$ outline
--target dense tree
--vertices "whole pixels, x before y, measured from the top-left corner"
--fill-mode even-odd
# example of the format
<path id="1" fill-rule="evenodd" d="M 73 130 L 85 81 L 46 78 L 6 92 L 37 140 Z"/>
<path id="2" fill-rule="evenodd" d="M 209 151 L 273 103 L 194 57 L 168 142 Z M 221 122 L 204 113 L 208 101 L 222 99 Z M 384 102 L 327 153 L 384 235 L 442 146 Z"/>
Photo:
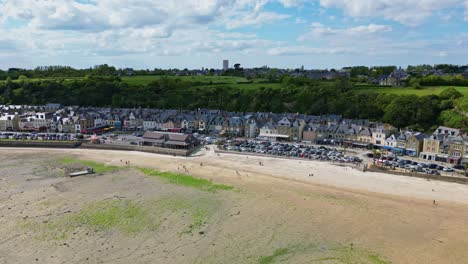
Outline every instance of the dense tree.
<path id="1" fill-rule="evenodd" d="M 458 91 L 454 88 L 452 87 L 450 87 L 445 89 L 440 93 L 439 97 L 444 100 L 454 100 L 463 97 L 463 94 Z"/>
<path id="2" fill-rule="evenodd" d="M 9 79 L 0 83 L 0 103 L 13 104 L 45 104 L 51 102 L 56 102 L 67 105 L 129 107 L 176 108 L 187 109 L 206 108 L 245 112 L 254 111 L 277 112 L 297 112 L 316 115 L 325 114 L 340 114 L 347 118 L 363 118 L 380 121 L 384 121 L 399 127 L 411 126 L 418 129 L 427 130 L 438 124 L 455 124 L 459 126 L 466 124 L 464 116 L 454 115 L 452 110 L 456 105 L 458 109 L 465 109 L 460 93 L 453 89 L 444 90 L 440 96 L 400 96 L 372 93 L 363 93 L 353 89 L 352 85 L 346 78 L 322 82 L 303 77 L 284 76 L 280 78 L 279 88 L 270 86 L 251 89 L 220 84 L 206 86 L 177 78 L 162 77 L 147 85 L 129 85 L 118 77 L 90 75 L 84 78 L 66 79 L 55 78 L 51 79 L 16 81 Z M 104 65 L 99 71 L 110 73 L 114 70 Z"/>

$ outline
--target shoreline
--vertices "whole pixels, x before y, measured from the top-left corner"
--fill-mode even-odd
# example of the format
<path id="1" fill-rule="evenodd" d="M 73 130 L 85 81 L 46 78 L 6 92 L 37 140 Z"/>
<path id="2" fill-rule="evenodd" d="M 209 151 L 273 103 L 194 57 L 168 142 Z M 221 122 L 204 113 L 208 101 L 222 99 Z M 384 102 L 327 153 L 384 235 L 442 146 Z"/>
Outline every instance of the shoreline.
<path id="1" fill-rule="evenodd" d="M 247 158 L 243 155 L 233 154 L 219 156 L 210 151 L 202 153 L 192 157 L 178 157 L 132 151 L 113 151 L 85 149 L 58 149 L 36 148 L 0 148 L 0 153 L 7 155 L 12 151 L 16 153 L 40 153 L 49 152 L 76 155 L 84 159 L 97 161 L 114 165 L 122 165 L 119 160 L 123 157 L 132 161 L 132 165 L 168 171 L 181 172 L 177 170 L 182 164 L 188 168 L 190 174 L 199 177 L 230 182 L 243 181 L 268 181 L 268 177 L 279 179 L 296 183 L 314 185 L 318 187 L 330 187 L 334 189 L 364 194 L 392 196 L 408 199 L 418 199 L 430 201 L 443 201 L 468 204 L 468 186 L 462 184 L 438 181 L 428 181 L 423 179 L 404 176 L 398 176 L 386 173 L 362 172 L 347 166 L 338 166 L 316 161 L 302 160 L 292 160 L 254 156 Z M 266 166 L 259 166 L 257 161 L 262 161 Z M 307 176 L 311 171 L 315 175 L 312 177 Z"/>

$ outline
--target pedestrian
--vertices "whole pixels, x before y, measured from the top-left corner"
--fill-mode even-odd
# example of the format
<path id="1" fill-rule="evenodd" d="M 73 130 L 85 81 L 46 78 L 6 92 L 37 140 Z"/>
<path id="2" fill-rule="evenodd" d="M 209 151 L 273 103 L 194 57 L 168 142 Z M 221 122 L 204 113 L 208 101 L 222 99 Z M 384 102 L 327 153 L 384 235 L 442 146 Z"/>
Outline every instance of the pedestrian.
<path id="1" fill-rule="evenodd" d="M 434 199 L 433 201 L 433 205 L 436 205 L 436 201 Z"/>

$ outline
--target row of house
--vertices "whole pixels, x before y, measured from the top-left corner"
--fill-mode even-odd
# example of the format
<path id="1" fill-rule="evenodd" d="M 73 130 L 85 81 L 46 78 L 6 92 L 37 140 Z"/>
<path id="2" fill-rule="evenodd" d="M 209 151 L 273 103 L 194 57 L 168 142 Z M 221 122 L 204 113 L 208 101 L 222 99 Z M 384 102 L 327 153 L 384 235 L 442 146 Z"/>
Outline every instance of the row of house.
<path id="1" fill-rule="evenodd" d="M 409 78 L 410 76 L 407 72 L 400 67 L 389 74 L 380 76 L 379 81 L 379 85 L 384 86 L 394 86 L 392 87 L 400 86 L 404 86 Z"/>
<path id="2" fill-rule="evenodd" d="M 91 128 L 106 126 L 112 127 L 117 130 L 146 131 L 194 132 L 206 134 L 251 138 L 275 141 L 293 141 L 326 142 L 341 144 L 357 147 L 379 148 L 403 155 L 408 155 L 430 160 L 444 161 L 452 163 L 459 163 L 468 162 L 468 138 L 460 130 L 446 127 L 439 127 L 432 135 L 406 129 L 398 131 L 390 125 L 366 120 L 346 119 L 338 115 L 324 115 L 318 116 L 295 113 L 235 112 L 208 109 L 184 110 L 109 108 L 96 108 L 72 106 L 61 107 L 55 104 L 50 104 L 45 106 L 0 106 L 0 131 L 49 131 L 69 133 L 76 133 Z"/>

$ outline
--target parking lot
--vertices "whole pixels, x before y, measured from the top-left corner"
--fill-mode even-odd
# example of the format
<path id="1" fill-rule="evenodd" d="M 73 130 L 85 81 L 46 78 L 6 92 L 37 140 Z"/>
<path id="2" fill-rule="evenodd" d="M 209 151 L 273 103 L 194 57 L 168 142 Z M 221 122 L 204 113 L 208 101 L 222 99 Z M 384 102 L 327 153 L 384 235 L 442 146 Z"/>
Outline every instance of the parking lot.
<path id="1" fill-rule="evenodd" d="M 451 167 L 444 165 L 433 163 L 426 163 L 409 157 L 383 156 L 374 159 L 373 154 L 363 149 L 355 150 L 347 150 L 330 146 L 323 146 L 285 143 L 253 140 L 228 140 L 220 147 L 225 150 L 244 153 L 252 153 L 282 157 L 286 157 L 301 158 L 310 160 L 329 161 L 333 161 L 343 163 L 352 163 L 356 164 L 365 163 L 372 163 L 376 165 L 407 172 L 413 172 L 424 173 L 434 175 L 457 176 L 466 176 L 462 165 Z"/>
<path id="2" fill-rule="evenodd" d="M 73 141 L 77 139 L 77 137 L 75 134 L 53 133 L 34 133 L 36 132 L 31 133 L 11 132 L 1 132 L 0 135 L 0 139 L 21 140 L 33 140 L 54 141 Z"/>
<path id="3" fill-rule="evenodd" d="M 445 175 L 454 176 L 458 174 L 462 175 L 464 174 L 464 170 L 462 165 L 452 167 L 444 166 L 438 164 L 432 163 L 426 163 L 408 159 L 404 159 L 403 157 L 393 157 L 384 156 L 372 159 L 373 163 L 376 165 L 387 167 L 394 169 L 405 171 L 414 172 L 425 173 L 435 175 L 441 175 L 441 173 Z M 372 158 L 369 152 L 368 157 Z"/>
<path id="4" fill-rule="evenodd" d="M 299 144 L 280 143 L 276 142 L 249 140 L 251 141 L 230 141 L 223 145 L 223 149 L 230 151 L 234 151 L 248 153 L 254 153 L 284 157 L 292 157 L 312 160 L 329 161 L 334 161 L 346 163 L 362 163 L 363 160 L 357 156 L 351 155 L 347 155 L 345 151 L 336 149 L 337 148 L 322 146 L 315 146 Z"/>

